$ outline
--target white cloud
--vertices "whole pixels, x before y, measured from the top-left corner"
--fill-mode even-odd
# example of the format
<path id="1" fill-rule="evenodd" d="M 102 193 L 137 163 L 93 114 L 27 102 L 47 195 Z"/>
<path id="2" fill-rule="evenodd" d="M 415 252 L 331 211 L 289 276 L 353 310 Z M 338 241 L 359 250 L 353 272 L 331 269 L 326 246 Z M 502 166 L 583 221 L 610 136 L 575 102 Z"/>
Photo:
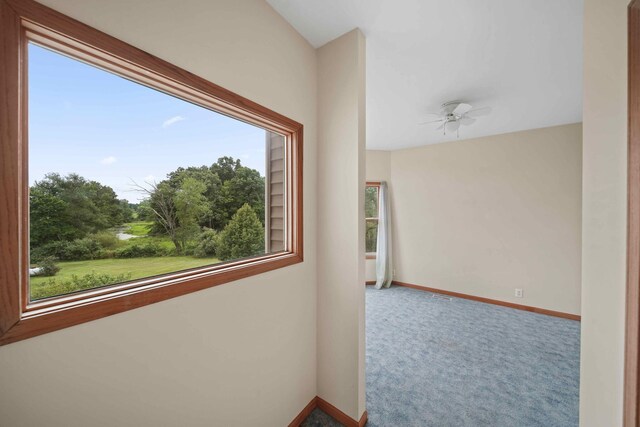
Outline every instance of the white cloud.
<path id="1" fill-rule="evenodd" d="M 154 175 L 146 175 L 148 176 L 144 177 L 144 181 L 147 182 L 152 183 L 156 180 Z"/>
<path id="2" fill-rule="evenodd" d="M 117 158 L 113 156 L 108 156 L 100 161 L 100 163 L 106 165 L 110 165 L 116 162 L 117 160 Z"/>
<path id="3" fill-rule="evenodd" d="M 162 127 L 165 128 L 166 128 L 172 125 L 181 121 L 185 120 L 186 119 L 182 116 L 178 115 L 170 118 L 166 120 L 162 123 Z"/>

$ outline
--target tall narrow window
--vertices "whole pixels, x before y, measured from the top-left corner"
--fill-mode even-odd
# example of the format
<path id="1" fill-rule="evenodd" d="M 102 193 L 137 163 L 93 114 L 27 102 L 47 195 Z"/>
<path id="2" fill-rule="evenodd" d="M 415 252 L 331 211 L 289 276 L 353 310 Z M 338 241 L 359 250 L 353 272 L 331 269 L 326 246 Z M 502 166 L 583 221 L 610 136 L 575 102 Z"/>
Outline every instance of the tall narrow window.
<path id="1" fill-rule="evenodd" d="M 375 182 L 367 182 L 365 189 L 365 219 L 366 223 L 365 242 L 365 248 L 368 258 L 375 258 L 377 250 L 378 219 L 379 203 L 379 190 L 380 184 Z"/>
<path id="2" fill-rule="evenodd" d="M 0 211 L 0 244 L 3 256 L 0 262 L 0 344 L 6 343 L 285 266 L 302 261 L 302 125 L 113 38 L 31 1 L 0 0 L 3 60 L 6 78 L 0 79 L 0 104 L 7 106 L 0 113 L 1 195 L 6 208 Z"/>

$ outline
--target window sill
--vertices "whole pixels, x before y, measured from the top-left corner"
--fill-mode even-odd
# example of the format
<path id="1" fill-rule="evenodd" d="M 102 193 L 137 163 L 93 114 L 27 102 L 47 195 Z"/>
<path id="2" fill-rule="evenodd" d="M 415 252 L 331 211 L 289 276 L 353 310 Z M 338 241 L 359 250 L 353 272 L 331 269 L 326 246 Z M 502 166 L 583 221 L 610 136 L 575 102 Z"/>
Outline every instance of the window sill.
<path id="1" fill-rule="evenodd" d="M 366 255 L 366 259 L 375 259 L 377 258 L 377 254 L 375 253 L 367 253 Z"/>
<path id="2" fill-rule="evenodd" d="M 280 253 L 259 258 L 230 263 L 221 266 L 207 267 L 193 271 L 176 273 L 146 280 L 151 284 L 144 286 L 145 280 L 136 281 L 134 286 L 126 284 L 113 286 L 47 299 L 29 304 L 21 315 L 19 321 L 3 334 L 0 333 L 0 346 L 31 337 L 133 309 L 183 295 L 276 269 L 303 262 L 302 254 L 288 253 Z"/>

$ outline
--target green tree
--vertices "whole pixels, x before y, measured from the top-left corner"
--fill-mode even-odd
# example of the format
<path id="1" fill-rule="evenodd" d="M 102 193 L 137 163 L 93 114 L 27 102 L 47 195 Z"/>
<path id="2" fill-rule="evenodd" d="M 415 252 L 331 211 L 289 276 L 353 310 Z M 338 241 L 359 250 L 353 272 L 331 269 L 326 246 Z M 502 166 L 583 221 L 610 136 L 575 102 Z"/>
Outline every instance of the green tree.
<path id="1" fill-rule="evenodd" d="M 70 240 L 83 238 L 88 234 L 97 232 L 123 223 L 125 218 L 124 209 L 114 190 L 95 181 L 89 181 L 76 174 L 70 174 L 64 177 L 56 173 L 46 174 L 43 180 L 37 182 L 30 188 L 31 215 L 31 247 L 37 246 L 53 240 Z"/>
<path id="2" fill-rule="evenodd" d="M 70 225 L 67 216 L 69 210 L 66 202 L 59 197 L 52 194 L 38 187 L 33 187 L 30 192 L 30 242 L 32 247 L 36 247 L 51 241 L 73 239 L 76 234 L 76 230 Z"/>
<path id="3" fill-rule="evenodd" d="M 220 158 L 209 167 L 205 166 L 184 168 L 180 167 L 167 175 L 167 181 L 172 188 L 179 189 L 185 179 L 192 178 L 205 184 L 206 189 L 203 193 L 208 201 L 209 209 L 206 215 L 201 216 L 199 222 L 200 226 L 219 230 L 223 229 L 235 212 L 245 203 L 249 203 L 256 211 L 260 219 L 264 224 L 264 179 L 257 170 L 242 166 L 241 160 L 226 156 Z"/>
<path id="4" fill-rule="evenodd" d="M 182 253 L 181 239 L 178 235 L 179 224 L 174 202 L 175 189 L 171 187 L 167 181 L 163 181 L 158 184 L 148 184 L 148 186 L 136 185 L 139 191 L 147 195 L 148 199 L 141 203 L 141 206 L 150 211 L 154 220 L 154 225 L 152 229 L 152 233 L 163 233 L 167 235 L 175 246 L 178 253 Z"/>
<path id="5" fill-rule="evenodd" d="M 138 185 L 138 189 L 148 195 L 149 203 L 141 203 L 153 213 L 155 225 L 152 231 L 156 232 L 160 230 L 169 237 L 175 247 L 178 254 L 184 253 L 187 243 L 200 233 L 199 221 L 200 217 L 208 214 L 209 208 L 206 198 L 203 193 L 206 189 L 206 185 L 194 178 L 189 177 L 182 181 L 179 188 L 174 188 L 168 180 L 163 181 L 158 184 L 150 184 L 146 187 Z"/>
<path id="6" fill-rule="evenodd" d="M 217 256 L 223 260 L 228 260 L 242 258 L 264 253 L 264 227 L 255 212 L 250 205 L 245 203 L 233 216 L 219 236 L 217 251 Z"/>
<path id="7" fill-rule="evenodd" d="M 167 179 L 161 182 L 162 186 L 169 186 L 163 191 L 177 194 L 186 179 L 192 179 L 201 182 L 206 186 L 202 194 L 206 198 L 209 209 L 197 219 L 200 226 L 217 230 L 222 230 L 237 210 L 245 203 L 249 203 L 256 212 L 261 222 L 264 223 L 265 187 L 264 179 L 257 170 L 242 166 L 241 162 L 231 157 L 220 157 L 217 162 L 210 166 L 179 168 L 167 175 Z M 157 233 L 164 233 L 165 227 L 161 222 L 156 220 L 152 232 Z M 138 209 L 141 216 L 145 214 L 147 207 L 143 201 Z"/>
<path id="8" fill-rule="evenodd" d="M 123 222 L 130 222 L 134 220 L 136 213 L 138 205 L 130 203 L 127 199 L 119 199 L 123 220 Z"/>
<path id="9" fill-rule="evenodd" d="M 129 205 L 123 205 L 112 188 L 101 184 L 95 181 L 87 181 L 80 189 L 84 194 L 88 201 L 88 205 L 92 211 L 95 231 L 119 225 L 125 222 L 125 210 Z"/>
<path id="10" fill-rule="evenodd" d="M 206 198 L 203 193 L 206 191 L 206 186 L 203 182 L 191 177 L 184 179 L 179 189 L 174 195 L 174 202 L 176 215 L 179 226 L 177 230 L 176 236 L 180 243 L 181 249 L 176 245 L 176 249 L 181 253 L 187 245 L 187 243 L 195 238 L 200 233 L 199 219 L 208 214 L 210 211 Z"/>
<path id="11" fill-rule="evenodd" d="M 230 179 L 223 183 L 221 195 L 221 207 L 224 213 L 225 224 L 235 213 L 239 209 L 245 204 L 249 204 L 255 212 L 260 222 L 264 225 L 264 211 L 265 183 L 264 178 L 260 176 L 259 171 L 242 166 L 237 168 L 235 175 Z"/>
<path id="12" fill-rule="evenodd" d="M 200 234 L 198 238 L 198 243 L 194 250 L 194 255 L 198 257 L 208 257 L 215 256 L 217 252 L 218 243 L 219 239 L 219 234 L 216 230 L 205 228 Z"/>
<path id="13" fill-rule="evenodd" d="M 372 186 L 367 186 L 365 190 L 365 218 L 378 218 L 378 187 Z"/>
<path id="14" fill-rule="evenodd" d="M 140 202 L 135 209 L 135 213 L 138 220 L 145 221 L 154 221 L 155 219 L 154 213 L 152 208 L 150 199 L 145 199 Z"/>
<path id="15" fill-rule="evenodd" d="M 241 162 L 231 157 L 222 157 L 210 166 L 179 168 L 169 173 L 166 179 L 157 184 L 149 184 L 145 187 L 137 185 L 140 190 L 147 194 L 148 198 L 142 201 L 137 208 L 138 218 L 150 220 L 154 222 L 150 233 L 167 235 L 174 244 L 178 253 L 184 253 L 188 245 L 193 243 L 203 228 L 219 231 L 224 229 L 234 214 L 245 204 L 250 205 L 262 226 L 264 222 L 265 208 L 265 181 L 258 171 L 242 166 Z"/>
<path id="16" fill-rule="evenodd" d="M 222 225 L 220 218 L 225 217 L 220 215 L 218 206 L 220 206 L 220 198 L 222 182 L 217 173 L 210 167 L 204 166 L 197 167 L 179 168 L 169 174 L 167 180 L 172 188 L 179 189 L 186 178 L 192 178 L 203 183 L 206 187 L 203 193 L 207 201 L 209 208 L 206 214 L 201 216 L 199 220 L 200 226 L 211 228 L 217 227 L 218 229 Z"/>
<path id="17" fill-rule="evenodd" d="M 211 171 L 217 175 L 222 182 L 228 181 L 234 177 L 236 172 L 241 166 L 240 159 L 236 160 L 229 156 L 225 156 L 218 159 L 216 163 L 211 166 Z"/>

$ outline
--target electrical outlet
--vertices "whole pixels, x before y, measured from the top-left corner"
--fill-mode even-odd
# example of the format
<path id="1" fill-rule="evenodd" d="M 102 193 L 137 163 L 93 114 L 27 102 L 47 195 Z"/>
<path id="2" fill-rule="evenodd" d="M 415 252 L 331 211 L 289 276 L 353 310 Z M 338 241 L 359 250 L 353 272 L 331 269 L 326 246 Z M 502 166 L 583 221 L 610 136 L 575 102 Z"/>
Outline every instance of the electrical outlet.
<path id="1" fill-rule="evenodd" d="M 523 298 L 523 290 L 518 288 L 516 288 L 515 291 L 515 297 L 522 298 Z"/>

